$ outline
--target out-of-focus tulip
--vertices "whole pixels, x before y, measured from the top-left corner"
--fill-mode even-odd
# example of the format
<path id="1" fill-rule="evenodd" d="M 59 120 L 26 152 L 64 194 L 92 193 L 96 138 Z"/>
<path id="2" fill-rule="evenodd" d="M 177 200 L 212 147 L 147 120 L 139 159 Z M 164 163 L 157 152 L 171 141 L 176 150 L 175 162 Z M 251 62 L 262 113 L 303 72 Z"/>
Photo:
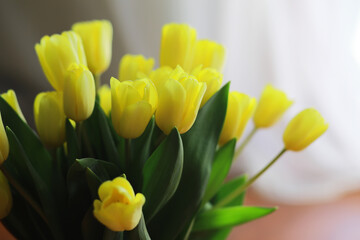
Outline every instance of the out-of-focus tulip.
<path id="1" fill-rule="evenodd" d="M 12 207 L 13 200 L 12 202 L 12 197 L 10 189 L 8 182 L 6 178 L 3 174 L 1 170 L 0 173 L 0 215 L 0 219 L 1 219 L 5 218 L 10 212 Z"/>
<path id="2" fill-rule="evenodd" d="M 107 85 L 102 85 L 99 90 L 98 93 L 100 100 L 100 105 L 103 110 L 105 113 L 108 117 L 111 110 L 111 90 L 109 86 Z"/>
<path id="3" fill-rule="evenodd" d="M 7 159 L 9 152 L 9 144 L 5 129 L 2 121 L 1 112 L 0 114 L 0 165 Z"/>
<path id="4" fill-rule="evenodd" d="M 112 105 L 111 110 L 112 123 L 117 133 L 121 136 L 125 138 L 131 139 L 139 137 L 144 131 L 151 118 L 155 111 L 158 104 L 158 98 L 155 86 L 150 79 L 143 79 L 132 81 L 125 81 L 121 82 L 114 78 L 111 78 L 110 82 L 111 88 L 111 101 Z"/>
<path id="5" fill-rule="evenodd" d="M 167 66 L 164 66 L 157 69 L 156 69 L 150 73 L 150 79 L 152 80 L 156 87 L 157 88 L 163 84 L 169 77 L 173 70 L 172 68 Z"/>
<path id="6" fill-rule="evenodd" d="M 85 53 L 83 47 L 82 41 L 79 35 L 72 31 L 68 31 L 61 34 L 55 34 L 51 36 L 44 36 L 39 43 L 35 45 L 35 49 L 39 60 L 43 70 L 48 80 L 55 90 L 62 91 L 63 89 L 64 82 L 68 67 L 73 63 L 87 65 Z"/>
<path id="7" fill-rule="evenodd" d="M 234 138 L 239 139 L 241 136 L 249 120 L 252 116 L 256 106 L 256 99 L 252 98 L 245 94 L 237 92 L 230 92 L 228 100 L 227 111 L 223 128 L 220 136 L 219 143 L 221 145 L 225 144 L 225 143 Z"/>
<path id="8" fill-rule="evenodd" d="M 159 104 L 155 116 L 156 122 L 159 127 L 165 134 L 169 134 L 172 128 L 176 127 L 181 134 L 187 132 L 193 124 L 196 118 L 201 102 L 206 90 L 206 83 L 198 82 L 196 78 L 187 74 L 178 66 L 170 75 L 170 76 L 162 85 L 158 87 Z"/>
<path id="9" fill-rule="evenodd" d="M 301 151 L 313 142 L 327 130 L 328 126 L 324 119 L 318 111 L 312 108 L 304 110 L 294 117 L 289 123 L 284 132 L 283 136 L 283 140 L 285 145 L 285 149 L 295 151 Z"/>
<path id="10" fill-rule="evenodd" d="M 133 55 L 127 54 L 122 57 L 122 58 L 119 65 L 119 79 L 120 81 L 131 80 L 135 80 L 141 78 L 147 77 L 149 75 L 153 68 L 154 64 L 154 60 L 155 59 L 151 58 L 146 59 L 143 55 Z"/>
<path id="11" fill-rule="evenodd" d="M 192 61 L 194 56 L 194 52 L 196 43 L 196 30 L 188 25 L 186 24 L 179 24 L 171 23 L 164 26 L 162 30 L 162 35 L 160 53 L 160 66 L 168 66 L 174 69 L 178 64 L 186 71 L 191 71 Z"/>
<path id="12" fill-rule="evenodd" d="M 280 119 L 283 114 L 293 103 L 293 101 L 289 100 L 284 92 L 280 90 L 273 88 L 271 85 L 267 85 L 264 90 L 262 94 L 257 108 L 254 114 L 254 119 L 253 117 L 254 123 L 256 128 L 264 128 L 269 127 L 276 123 Z"/>
<path id="13" fill-rule="evenodd" d="M 112 47 L 113 29 L 112 25 L 109 21 L 105 20 L 96 20 L 92 21 L 80 22 L 74 24 L 71 29 L 81 37 L 86 55 L 87 63 L 90 70 L 94 75 L 99 75 L 106 71 L 110 65 L 112 53 Z"/>
<path id="14" fill-rule="evenodd" d="M 86 66 L 80 64 L 80 65 L 74 63 L 68 68 L 68 72 L 66 78 L 65 78 L 63 94 L 64 111 L 67 117 L 73 120 L 78 122 L 86 119 L 90 116 L 93 111 L 94 106 L 95 102 L 95 84 L 94 79 L 92 74 Z"/>
<path id="15" fill-rule="evenodd" d="M 225 49 L 222 45 L 210 40 L 198 40 L 196 43 L 194 58 L 192 64 L 192 70 L 200 65 L 201 65 L 205 68 L 213 68 L 220 72 L 222 71 L 224 63 L 225 53 Z"/>
<path id="16" fill-rule="evenodd" d="M 20 118 L 26 122 L 26 121 L 21 110 L 20 106 L 19 106 L 17 98 L 15 92 L 11 89 L 5 93 L 1 94 L 1 97 L 16 111 Z"/>
<path id="17" fill-rule="evenodd" d="M 54 92 L 43 92 L 38 94 L 35 99 L 34 104 L 34 113 L 35 123 L 39 136 L 43 143 L 49 147 L 56 147 L 60 146 L 64 143 L 65 139 L 65 116 L 63 106 L 63 97 L 61 92 Z"/>
<path id="18" fill-rule="evenodd" d="M 102 183 L 98 190 L 98 193 L 100 200 L 94 200 L 94 211 L 93 211 L 95 218 L 109 229 L 113 231 L 129 231 L 135 228 L 138 224 L 141 218 L 142 214 L 142 207 L 145 202 L 145 198 L 143 194 L 139 193 L 135 194 L 133 189 L 131 185 L 124 177 L 118 177 L 113 180 Z"/>

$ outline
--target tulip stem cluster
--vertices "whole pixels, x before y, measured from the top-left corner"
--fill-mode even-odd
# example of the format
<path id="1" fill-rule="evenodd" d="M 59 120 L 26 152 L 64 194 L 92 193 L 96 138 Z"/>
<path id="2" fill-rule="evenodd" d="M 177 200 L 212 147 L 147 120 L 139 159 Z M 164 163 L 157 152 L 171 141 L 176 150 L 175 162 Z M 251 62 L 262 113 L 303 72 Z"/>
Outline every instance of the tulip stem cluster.
<path id="1" fill-rule="evenodd" d="M 284 154 L 287 150 L 285 148 L 270 162 L 260 171 L 250 179 L 243 185 L 242 185 L 213 207 L 213 209 L 219 208 L 224 206 L 230 202 L 242 193 L 254 182 L 266 171 Z"/>
<path id="2" fill-rule="evenodd" d="M 243 150 L 247 145 L 250 141 L 256 132 L 257 132 L 258 128 L 254 127 L 250 133 L 248 135 L 237 149 L 235 153 L 235 155 L 234 159 L 237 159 L 239 157 Z"/>

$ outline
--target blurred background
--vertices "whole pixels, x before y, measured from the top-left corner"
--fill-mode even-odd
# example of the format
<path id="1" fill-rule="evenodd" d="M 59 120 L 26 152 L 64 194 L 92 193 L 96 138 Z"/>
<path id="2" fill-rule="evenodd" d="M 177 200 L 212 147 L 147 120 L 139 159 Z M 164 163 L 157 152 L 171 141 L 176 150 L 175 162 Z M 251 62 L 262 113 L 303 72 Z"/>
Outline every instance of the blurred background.
<path id="1" fill-rule="evenodd" d="M 306 150 L 297 153 L 289 152 L 252 186 L 246 201 L 246 205 L 280 206 L 278 211 L 264 218 L 236 228 L 229 239 L 314 239 L 319 240 L 360 239 L 358 224 L 360 220 L 360 95 L 360 0 L 305 0 L 299 1 L 279 0 L 275 1 L 265 0 L 250 1 L 244 0 L 210 1 L 202 0 L 194 1 L 156 0 L 152 1 L 108 0 L 92 0 L 35 1 L 1 0 L 0 8 L 0 93 L 13 88 L 26 118 L 33 127 L 32 105 L 37 92 L 52 90 L 43 73 L 33 47 L 44 36 L 69 30 L 74 22 L 96 19 L 109 19 L 114 28 L 112 67 L 102 76 L 102 82 L 108 82 L 111 76 L 118 76 L 118 63 L 124 53 L 139 54 L 158 59 L 162 25 L 170 22 L 187 23 L 197 29 L 198 37 L 214 40 L 224 45 L 227 51 L 223 82 L 231 81 L 231 89 L 259 97 L 264 86 L 269 83 L 286 92 L 295 103 L 280 122 L 273 128 L 259 131 L 233 166 L 231 176 L 247 172 L 250 176 L 259 170 L 282 149 L 282 133 L 289 120 L 303 108 L 314 107 L 320 111 L 330 126 L 327 132 Z M 4 236 L 0 239 L 12 239 Z M 251 122 L 247 130 L 251 129 Z"/>

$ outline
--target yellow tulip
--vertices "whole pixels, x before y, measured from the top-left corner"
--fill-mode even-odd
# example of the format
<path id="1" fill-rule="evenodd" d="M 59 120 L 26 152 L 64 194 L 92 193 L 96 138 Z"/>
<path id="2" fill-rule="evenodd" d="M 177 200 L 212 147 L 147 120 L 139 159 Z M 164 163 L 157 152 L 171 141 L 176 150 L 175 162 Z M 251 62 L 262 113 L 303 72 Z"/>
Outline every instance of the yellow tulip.
<path id="1" fill-rule="evenodd" d="M 60 146 L 64 143 L 65 139 L 65 116 L 63 106 L 63 97 L 61 92 L 54 92 L 47 92 L 39 93 L 36 97 L 34 103 L 34 113 L 35 123 L 39 136 L 43 143 L 49 147 L 56 147 Z"/>
<path id="2" fill-rule="evenodd" d="M 235 137 L 238 140 L 241 136 L 249 120 L 252 116 L 254 112 L 256 105 L 256 99 L 252 98 L 245 94 L 237 92 L 230 92 L 228 100 L 227 111 L 223 128 L 220 137 L 219 142 L 220 146 L 224 144 Z"/>
<path id="3" fill-rule="evenodd" d="M 160 53 L 160 66 L 168 66 L 174 69 L 178 64 L 187 71 L 191 70 L 191 64 L 193 59 L 196 42 L 196 30 L 188 25 L 186 24 L 173 24 L 167 24 L 163 27 L 162 31 L 162 35 Z"/>
<path id="4" fill-rule="evenodd" d="M 167 66 L 163 66 L 151 72 L 149 76 L 150 78 L 153 82 L 156 87 L 157 88 L 162 85 L 168 79 L 170 75 L 173 71 L 173 69 L 172 68 Z"/>
<path id="5" fill-rule="evenodd" d="M 222 45 L 217 43 L 213 41 L 205 40 L 198 40 L 196 43 L 194 58 L 192 64 L 192 70 L 200 65 L 201 65 L 205 68 L 213 68 L 220 72 L 222 71 L 224 63 L 225 53 L 225 49 Z"/>
<path id="6" fill-rule="evenodd" d="M 12 197 L 10 189 L 8 182 L 6 178 L 3 174 L 1 170 L 0 173 L 0 215 L 0 219 L 2 219 L 6 217 L 10 212 L 12 207 Z"/>
<path id="7" fill-rule="evenodd" d="M 131 80 L 135 80 L 139 78 L 143 78 L 149 75 L 153 68 L 154 64 L 154 60 L 155 59 L 151 58 L 146 59 L 144 56 L 140 55 L 133 55 L 127 54 L 122 57 L 122 58 L 119 65 L 119 79 L 120 81 Z"/>
<path id="8" fill-rule="evenodd" d="M 61 34 L 55 34 L 50 37 L 48 36 L 44 36 L 39 43 L 35 45 L 35 49 L 39 60 L 43 70 L 48 80 L 55 90 L 62 91 L 64 82 L 68 67 L 73 63 L 87 65 L 86 58 L 81 38 L 73 31 L 68 31 Z"/>
<path id="9" fill-rule="evenodd" d="M 73 120 L 78 122 L 86 119 L 90 116 L 93 111 L 95 102 L 95 84 L 94 79 L 92 74 L 86 66 L 73 63 L 68 69 L 68 73 L 65 79 L 64 85 L 63 96 L 64 111 L 67 117 Z"/>
<path id="10" fill-rule="evenodd" d="M 106 71 L 110 65 L 112 54 L 112 47 L 113 29 L 112 25 L 109 21 L 105 20 L 96 20 L 92 21 L 80 22 L 74 24 L 71 29 L 81 37 L 83 44 L 84 48 L 89 69 L 95 75 L 99 75 Z"/>
<path id="11" fill-rule="evenodd" d="M 111 110 L 111 90 L 109 86 L 107 85 L 102 85 L 99 90 L 98 93 L 100 101 L 100 105 L 103 110 L 104 111 L 106 115 L 110 115 L 109 114 Z"/>
<path id="12" fill-rule="evenodd" d="M 9 144 L 5 129 L 2 121 L 1 112 L 0 114 L 0 165 L 6 160 L 9 154 Z"/>
<path id="13" fill-rule="evenodd" d="M 111 97 L 112 109 L 111 116 L 113 125 L 117 133 L 122 137 L 130 139 L 139 137 L 144 131 L 147 125 L 155 111 L 158 103 L 158 98 L 155 86 L 150 79 L 141 79 L 133 81 L 125 81 L 121 82 L 114 78 L 111 78 L 110 82 L 111 88 Z"/>
<path id="14" fill-rule="evenodd" d="M 155 117 L 157 125 L 165 134 L 169 134 L 172 129 L 176 126 L 180 133 L 185 133 L 191 128 L 196 118 L 201 102 L 206 90 L 206 83 L 198 82 L 195 77 L 187 74 L 178 66 L 170 75 L 168 79 L 158 88 L 159 102 Z"/>
<path id="15" fill-rule="evenodd" d="M 17 98 L 15 92 L 11 89 L 5 93 L 1 94 L 1 97 L 14 109 L 22 120 L 26 122 L 26 121 L 21 110 L 20 106 L 19 106 Z"/>
<path id="16" fill-rule="evenodd" d="M 264 128 L 269 127 L 276 123 L 280 119 L 283 114 L 293 103 L 293 101 L 289 100 L 284 92 L 280 90 L 274 88 L 270 85 L 267 85 L 263 91 L 257 108 L 254 114 L 254 119 L 253 117 L 254 123 L 256 128 Z"/>
<path id="17" fill-rule="evenodd" d="M 301 151 L 313 142 L 327 130 L 328 126 L 324 119 L 318 111 L 312 108 L 304 110 L 294 117 L 289 123 L 285 130 L 283 135 L 283 139 L 285 146 L 287 150 L 297 151 Z"/>
<path id="18" fill-rule="evenodd" d="M 131 185 L 124 177 L 118 177 L 113 180 L 102 183 L 98 190 L 98 193 L 100 200 L 95 199 L 94 204 L 94 209 L 93 213 L 97 220 L 107 227 L 109 229 L 113 231 L 129 231 L 135 228 L 138 224 L 141 218 L 142 214 L 142 207 L 145 202 L 145 198 L 143 194 L 139 193 L 135 194 L 133 189 Z"/>

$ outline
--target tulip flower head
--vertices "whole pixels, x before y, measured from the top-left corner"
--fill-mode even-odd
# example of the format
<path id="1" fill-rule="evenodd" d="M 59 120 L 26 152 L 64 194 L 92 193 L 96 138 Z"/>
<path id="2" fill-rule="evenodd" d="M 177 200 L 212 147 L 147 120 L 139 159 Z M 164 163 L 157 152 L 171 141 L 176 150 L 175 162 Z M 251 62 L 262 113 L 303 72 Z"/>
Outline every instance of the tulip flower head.
<path id="1" fill-rule="evenodd" d="M 220 72 L 222 71 L 224 63 L 225 53 L 225 49 L 222 45 L 210 40 L 198 40 L 196 43 L 194 58 L 192 62 L 192 70 L 200 65 L 201 65 L 205 68 L 211 68 L 215 69 Z"/>
<path id="2" fill-rule="evenodd" d="M 63 90 L 64 81 L 66 76 L 68 67 L 73 63 L 82 64 L 86 66 L 87 64 L 86 58 L 83 46 L 82 41 L 79 35 L 72 31 L 68 31 L 61 34 L 55 34 L 51 36 L 44 36 L 39 43 L 35 45 L 35 49 L 39 60 L 43 70 L 48 80 L 55 90 L 59 91 Z"/>
<path id="3" fill-rule="evenodd" d="M 1 96 L 16 112 L 23 121 L 26 122 L 25 117 L 24 117 L 20 107 L 18 103 L 18 101 L 15 92 L 11 89 L 5 93 L 1 94 Z"/>
<path id="4" fill-rule="evenodd" d="M 0 115 L 0 165 L 6 160 L 9 154 L 9 144 L 5 129 L 3 124 L 1 114 Z"/>
<path id="5" fill-rule="evenodd" d="M 249 120 L 252 116 L 256 107 L 256 99 L 252 98 L 245 94 L 234 91 L 229 93 L 229 95 L 226 115 L 224 125 L 220 136 L 219 143 L 221 145 L 225 144 L 225 143 L 234 138 L 239 139 L 241 136 Z"/>
<path id="6" fill-rule="evenodd" d="M 284 92 L 280 90 L 274 88 L 270 85 L 267 85 L 264 90 L 262 94 L 257 108 L 255 111 L 253 120 L 256 128 L 264 128 L 269 127 L 276 123 L 280 119 L 283 114 L 293 103 L 293 101 L 289 100 Z"/>
<path id="7" fill-rule="evenodd" d="M 118 177 L 113 180 L 102 183 L 98 190 L 98 193 L 100 200 L 94 200 L 94 209 L 93 213 L 97 220 L 103 224 L 108 228 L 113 231 L 129 231 L 135 228 L 138 224 L 141 218 L 142 214 L 142 207 L 145 202 L 145 198 L 143 194 L 139 193 L 135 194 L 133 189 L 131 185 L 124 177 Z"/>
<path id="8" fill-rule="evenodd" d="M 164 82 L 168 79 L 170 75 L 173 71 L 172 67 L 164 66 L 157 69 L 156 69 L 149 74 L 150 78 L 153 82 L 155 84 L 156 88 L 158 88 L 163 85 Z"/>
<path id="9" fill-rule="evenodd" d="M 117 133 L 121 136 L 125 138 L 131 139 L 139 137 L 144 131 L 151 118 L 155 111 L 158 104 L 158 98 L 156 88 L 150 79 L 143 79 L 132 81 L 125 81 L 121 82 L 114 78 L 111 78 L 110 82 L 111 88 L 111 99 L 112 107 L 111 105 L 112 112 L 111 116 L 113 125 Z"/>
<path id="10" fill-rule="evenodd" d="M 110 65 L 112 53 L 112 47 L 113 29 L 112 25 L 109 21 L 105 20 L 96 20 L 92 21 L 80 22 L 74 24 L 71 29 L 80 36 L 82 40 L 86 56 L 88 67 L 94 75 L 99 75 L 106 71 Z"/>
<path id="11" fill-rule="evenodd" d="M 35 123 L 39 136 L 43 143 L 49 147 L 56 147 L 60 146 L 64 143 L 65 139 L 65 122 L 66 118 L 64 113 L 63 104 L 63 97 L 61 92 L 54 92 L 47 92 L 39 93 L 36 97 L 34 103 L 34 113 Z"/>
<path id="12" fill-rule="evenodd" d="M 0 215 L 0 219 L 2 219 L 6 217 L 10 212 L 12 207 L 12 197 L 10 189 L 10 187 L 6 178 L 2 172 L 1 170 L 0 173 Z"/>
<path id="13" fill-rule="evenodd" d="M 327 130 L 328 126 L 324 119 L 318 111 L 312 108 L 304 110 L 294 117 L 289 123 L 284 132 L 283 136 L 283 140 L 285 145 L 285 149 L 295 151 L 301 151 L 309 145 L 319 137 Z"/>
<path id="14" fill-rule="evenodd" d="M 122 58 L 119 65 L 119 79 L 120 81 L 131 80 L 135 80 L 141 78 L 147 77 L 149 75 L 153 68 L 154 64 L 154 60 L 155 59 L 151 58 L 146 59 L 144 56 L 140 55 L 133 55 L 127 54 L 122 57 Z"/>
<path id="15" fill-rule="evenodd" d="M 95 82 L 92 74 L 86 66 L 79 64 L 73 63 L 68 69 L 67 75 L 65 79 L 64 86 L 63 94 L 64 107 L 64 111 L 67 117 L 77 122 L 82 121 L 86 119 L 90 116 L 93 111 L 95 102 Z"/>
<path id="16" fill-rule="evenodd" d="M 111 90 L 109 86 L 107 85 L 102 85 L 99 90 L 98 93 L 100 100 L 100 105 L 106 115 L 109 116 L 111 109 Z"/>

